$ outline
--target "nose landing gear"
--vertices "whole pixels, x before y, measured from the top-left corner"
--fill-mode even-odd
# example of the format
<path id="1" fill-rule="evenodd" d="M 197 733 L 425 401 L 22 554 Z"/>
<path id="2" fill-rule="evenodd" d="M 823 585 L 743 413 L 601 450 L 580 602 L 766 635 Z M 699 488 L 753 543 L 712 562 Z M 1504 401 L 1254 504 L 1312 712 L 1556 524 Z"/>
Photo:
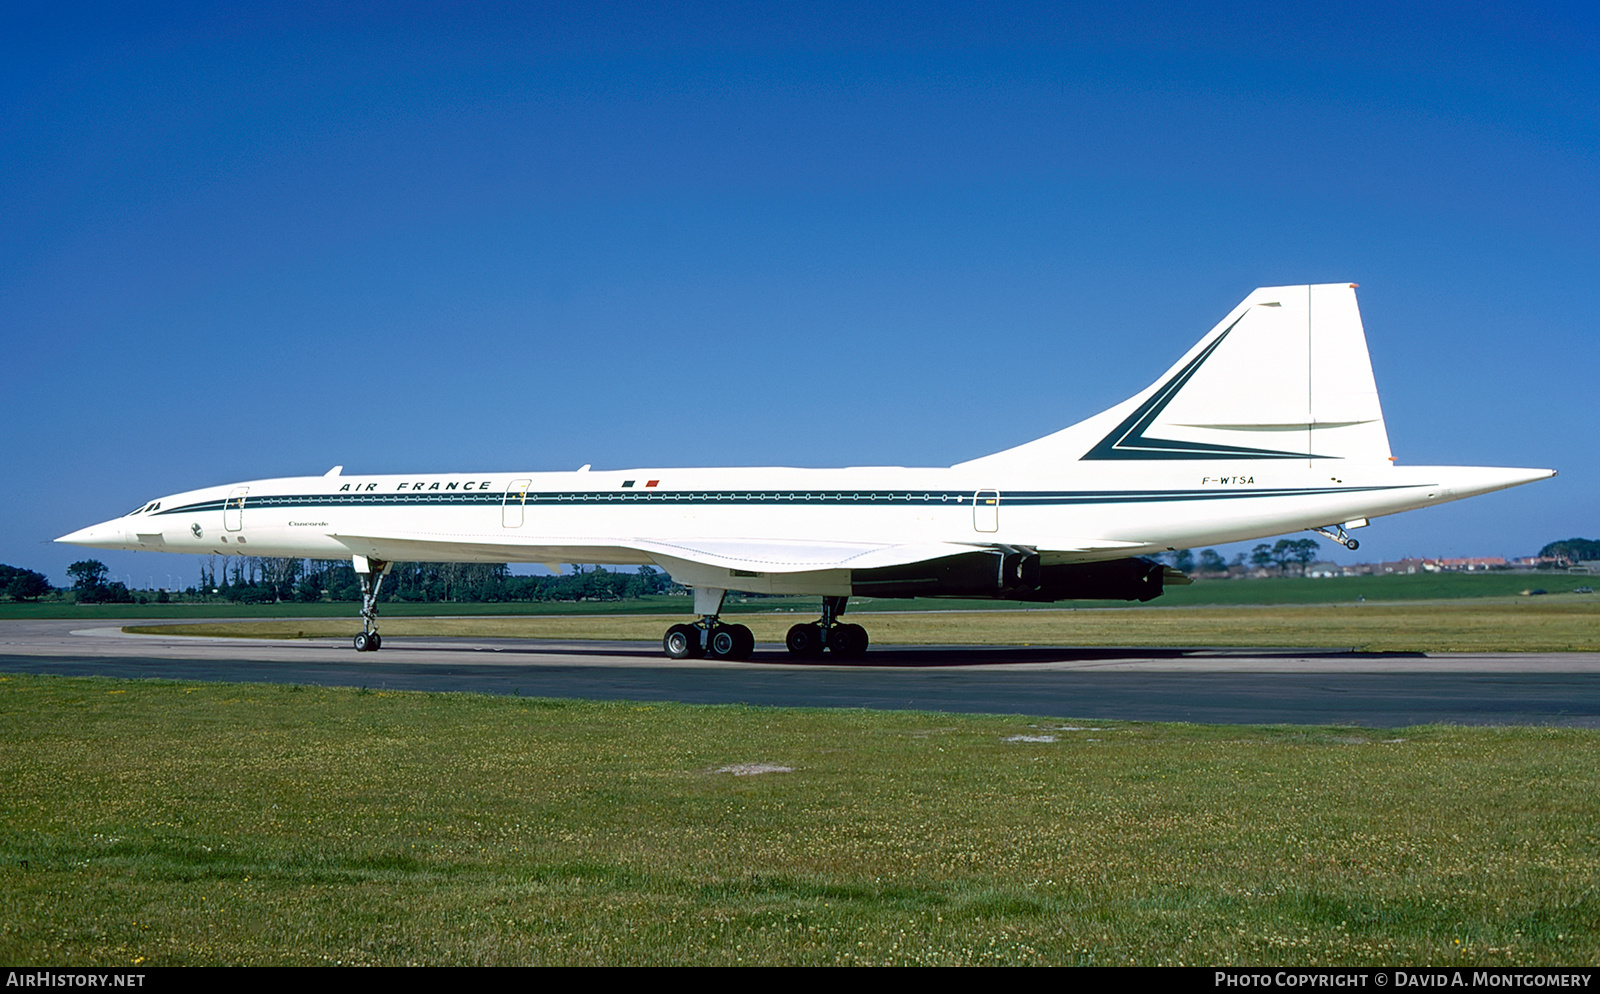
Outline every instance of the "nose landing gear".
<path id="1" fill-rule="evenodd" d="M 382 640 L 377 630 L 378 598 L 383 580 L 391 570 L 393 563 L 363 556 L 353 556 L 352 561 L 362 588 L 362 607 L 363 631 L 355 636 L 353 642 L 355 650 L 359 652 L 376 651 L 381 647 Z"/>

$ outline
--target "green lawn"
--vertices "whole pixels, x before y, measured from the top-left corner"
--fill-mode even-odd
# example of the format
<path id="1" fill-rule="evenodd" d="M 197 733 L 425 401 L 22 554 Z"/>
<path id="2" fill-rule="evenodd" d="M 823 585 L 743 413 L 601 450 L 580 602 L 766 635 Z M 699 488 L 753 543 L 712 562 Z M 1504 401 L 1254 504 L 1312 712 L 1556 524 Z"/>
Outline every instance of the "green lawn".
<path id="1" fill-rule="evenodd" d="M 875 645 L 941 644 L 1352 648 L 1364 651 L 1456 651 L 1461 652 L 1600 651 L 1600 602 L 1591 596 L 1373 602 L 1350 604 L 1118 609 L 864 613 L 848 615 L 864 625 Z M 670 624 L 684 621 L 684 615 L 624 615 L 431 618 L 386 616 L 381 627 L 385 637 L 438 636 L 656 641 Z M 126 626 L 130 632 L 275 638 L 348 637 L 360 628 L 353 618 L 332 619 L 269 619 L 232 623 Z M 740 614 L 760 642 L 781 643 L 789 626 L 816 613 Z"/>
<path id="2" fill-rule="evenodd" d="M 294 687 L 0 676 L 0 961 L 59 964 L 1122 964 L 1585 964 L 1600 958 L 1600 732 L 1567 729 L 1206 727 L 915 713 L 581 702 Z"/>

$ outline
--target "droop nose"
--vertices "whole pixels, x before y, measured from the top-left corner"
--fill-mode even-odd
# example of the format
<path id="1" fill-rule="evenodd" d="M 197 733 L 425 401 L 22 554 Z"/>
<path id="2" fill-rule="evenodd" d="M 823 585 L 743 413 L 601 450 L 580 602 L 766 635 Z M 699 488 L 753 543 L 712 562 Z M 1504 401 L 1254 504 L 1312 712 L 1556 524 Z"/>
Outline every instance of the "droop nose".
<path id="1" fill-rule="evenodd" d="M 128 535 L 119 520 L 90 526 L 60 537 L 53 541 L 95 548 L 113 549 L 125 547 L 128 543 Z"/>

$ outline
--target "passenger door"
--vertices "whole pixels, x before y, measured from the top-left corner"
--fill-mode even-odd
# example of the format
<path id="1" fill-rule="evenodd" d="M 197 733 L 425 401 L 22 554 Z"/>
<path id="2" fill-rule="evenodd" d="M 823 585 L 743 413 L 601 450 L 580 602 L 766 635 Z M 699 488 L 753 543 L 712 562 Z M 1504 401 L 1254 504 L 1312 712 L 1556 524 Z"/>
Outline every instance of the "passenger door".
<path id="1" fill-rule="evenodd" d="M 239 532 L 242 528 L 242 512 L 249 487 L 238 487 L 231 492 L 224 504 L 224 527 L 227 532 Z"/>
<path id="2" fill-rule="evenodd" d="M 975 493 L 973 500 L 973 526 L 976 531 L 990 533 L 998 531 L 998 514 L 1000 495 L 997 490 L 980 490 Z"/>
<path id="3" fill-rule="evenodd" d="M 524 523 L 526 495 L 531 484 L 531 479 L 520 479 L 512 482 L 508 487 L 504 496 L 502 506 L 502 527 L 513 528 L 520 528 Z"/>

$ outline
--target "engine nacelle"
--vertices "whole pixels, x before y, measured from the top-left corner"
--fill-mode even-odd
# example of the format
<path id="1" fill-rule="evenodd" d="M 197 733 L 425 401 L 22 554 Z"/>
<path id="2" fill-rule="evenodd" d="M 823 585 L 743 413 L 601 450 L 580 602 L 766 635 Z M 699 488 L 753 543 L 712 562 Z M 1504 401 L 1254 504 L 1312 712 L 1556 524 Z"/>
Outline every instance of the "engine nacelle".
<path id="1" fill-rule="evenodd" d="M 1161 563 L 1142 558 L 1130 558 L 1101 562 L 1047 566 L 1043 568 L 1038 589 L 1031 595 L 1018 598 L 1025 600 L 1052 601 L 1075 599 L 1127 600 L 1145 602 L 1161 595 L 1168 580 L 1168 569 Z"/>
<path id="2" fill-rule="evenodd" d="M 929 597 L 991 599 L 1044 602 L 1072 599 L 1091 599 L 1147 601 L 1162 594 L 1165 583 L 1182 577 L 1178 573 L 1169 578 L 1166 566 L 1148 559 L 1134 558 L 1081 564 L 1043 565 L 1036 552 L 972 552 L 916 565 L 852 571 L 852 595 L 895 598 Z"/>

